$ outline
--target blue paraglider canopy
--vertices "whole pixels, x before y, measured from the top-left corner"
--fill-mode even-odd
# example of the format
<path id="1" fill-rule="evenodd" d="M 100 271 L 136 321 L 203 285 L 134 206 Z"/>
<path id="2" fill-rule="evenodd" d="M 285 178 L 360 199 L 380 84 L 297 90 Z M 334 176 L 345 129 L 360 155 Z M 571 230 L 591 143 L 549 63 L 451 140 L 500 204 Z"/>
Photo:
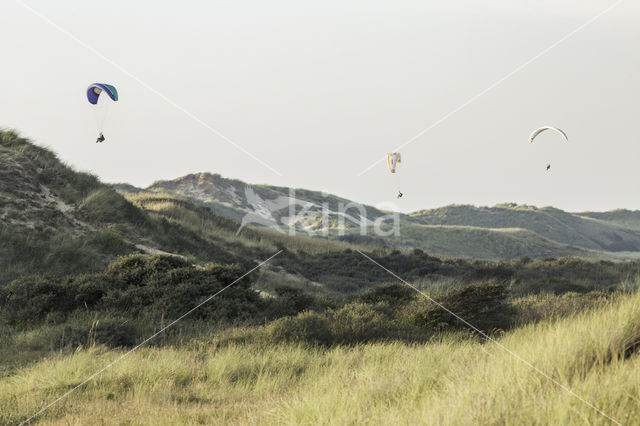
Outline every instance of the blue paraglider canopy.
<path id="1" fill-rule="evenodd" d="M 100 95 L 104 92 L 114 101 L 118 101 L 118 95 L 117 91 L 115 87 L 111 85 L 102 83 L 94 83 L 89 86 L 87 90 L 87 95 L 88 101 L 92 104 L 97 104 Z"/>

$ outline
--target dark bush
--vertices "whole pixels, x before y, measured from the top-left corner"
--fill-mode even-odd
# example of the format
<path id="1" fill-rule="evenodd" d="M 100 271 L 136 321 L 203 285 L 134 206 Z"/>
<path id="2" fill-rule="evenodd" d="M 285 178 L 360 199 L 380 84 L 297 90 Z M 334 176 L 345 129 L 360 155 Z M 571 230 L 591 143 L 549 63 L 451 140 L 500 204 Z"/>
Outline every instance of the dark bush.
<path id="1" fill-rule="evenodd" d="M 94 223 L 129 223 L 137 225 L 145 225 L 148 221 L 146 215 L 113 189 L 106 186 L 102 186 L 88 194 L 80 205 L 78 212 L 84 220 Z"/>
<path id="2" fill-rule="evenodd" d="M 111 265 L 104 273 L 71 276 L 64 278 L 33 276 L 14 281 L 0 290 L 0 320 L 13 324 L 31 324 L 41 322 L 46 318 L 63 322 L 68 314 L 77 310 L 101 312 L 114 312 L 131 317 L 142 315 L 155 318 L 162 316 L 172 319 L 180 316 L 220 291 L 218 296 L 208 301 L 191 314 L 190 318 L 226 322 L 255 320 L 265 304 L 252 289 L 250 275 L 220 292 L 241 275 L 241 271 L 236 265 L 214 266 L 204 269 L 197 268 L 179 257 L 154 255 L 150 256 L 134 255 L 125 257 Z"/>
<path id="3" fill-rule="evenodd" d="M 393 284 L 379 285 L 365 292 L 360 298 L 361 301 L 370 304 L 374 304 L 383 302 L 388 304 L 393 307 L 407 303 L 414 299 L 416 294 L 416 291 L 410 287 L 404 284 L 397 284 Z"/>
<path id="4" fill-rule="evenodd" d="M 236 266 L 212 266 L 206 269 L 198 269 L 179 257 L 158 255 L 150 256 L 132 255 L 111 266 L 107 272 L 108 278 L 115 283 L 116 291 L 109 291 L 103 298 L 99 307 L 106 310 L 127 311 L 135 315 L 143 314 L 164 315 L 168 318 L 176 318 L 190 310 L 234 281 L 241 275 L 241 270 Z M 250 288 L 251 278 L 246 277 L 203 305 L 191 314 L 190 318 L 227 321 L 238 320 L 247 320 L 255 316 L 262 303 L 255 291 Z"/>
<path id="5" fill-rule="evenodd" d="M 4 287 L 0 287 L 0 317 L 4 322 L 15 325 L 22 325 L 43 320 L 47 314 L 55 311 L 67 314 L 77 308 L 72 287 L 64 283 L 62 279 L 51 276 L 32 276 L 16 280 Z"/>
<path id="6" fill-rule="evenodd" d="M 507 282 L 514 276 L 514 272 L 510 266 L 502 263 L 493 263 L 481 261 L 476 261 L 474 264 L 475 268 L 466 274 L 466 278 L 471 281 L 484 280 L 493 280 L 503 282 Z"/>
<path id="7" fill-rule="evenodd" d="M 137 328 L 132 325 L 127 323 L 126 320 L 107 318 L 91 323 L 66 325 L 60 329 L 52 336 L 51 345 L 54 348 L 74 347 L 83 346 L 90 346 L 94 344 L 101 344 L 111 348 L 120 347 L 130 347 L 136 345 L 140 339 Z"/>
<path id="8" fill-rule="evenodd" d="M 148 256 L 137 254 L 122 257 L 108 266 L 106 274 L 112 278 L 117 282 L 119 287 L 143 285 L 154 275 L 162 275 L 173 269 L 191 266 L 189 262 L 182 258 L 177 256 L 157 255 Z"/>
<path id="9" fill-rule="evenodd" d="M 310 310 L 313 306 L 315 302 L 315 298 L 301 289 L 283 285 L 275 288 L 275 292 L 277 297 L 268 301 L 268 316 L 271 318 L 276 318 L 295 315 L 306 310 Z"/>
<path id="10" fill-rule="evenodd" d="M 121 255 L 127 253 L 131 247 L 117 231 L 110 229 L 104 229 L 97 233 L 90 242 L 95 247 L 102 252 L 116 255 Z"/>
<path id="11" fill-rule="evenodd" d="M 270 341 L 275 342 L 296 342 L 314 344 L 327 345 L 331 343 L 331 334 L 328 320 L 323 315 L 313 312 L 304 312 L 292 317 L 286 317 L 280 318 L 272 322 L 266 329 L 266 334 Z"/>
<path id="12" fill-rule="evenodd" d="M 391 338 L 394 334 L 394 328 L 391 319 L 387 317 L 380 311 L 367 304 L 359 302 L 355 302 L 344 306 L 331 314 L 331 330 L 335 341 L 346 344 L 352 344 L 387 339 Z"/>
<path id="13" fill-rule="evenodd" d="M 472 285 L 459 289 L 451 291 L 438 300 L 440 304 L 476 328 L 486 333 L 490 333 L 496 330 L 507 330 L 514 322 L 514 312 L 507 302 L 508 294 L 508 289 L 506 285 L 501 283 L 495 284 L 489 284 Z M 455 316 L 430 301 L 424 301 L 427 306 L 422 312 L 413 314 L 413 320 L 416 325 L 439 331 L 451 329 L 464 329 L 470 327 Z"/>

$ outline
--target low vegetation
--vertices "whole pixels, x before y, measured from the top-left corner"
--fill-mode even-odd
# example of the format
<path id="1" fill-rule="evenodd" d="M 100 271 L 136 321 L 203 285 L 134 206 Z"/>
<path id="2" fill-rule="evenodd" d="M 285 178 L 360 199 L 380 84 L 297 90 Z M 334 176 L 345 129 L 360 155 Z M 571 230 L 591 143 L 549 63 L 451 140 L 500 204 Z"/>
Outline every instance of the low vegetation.
<path id="1" fill-rule="evenodd" d="M 261 327 L 249 329 L 239 328 L 205 334 L 190 340 L 137 350 L 45 412 L 40 418 L 56 424 L 76 423 L 137 422 L 142 418 L 151 423 L 372 423 L 393 424 L 418 423 L 463 424 L 536 423 L 551 424 L 608 424 L 612 421 L 496 345 L 461 332 L 439 333 L 424 343 L 409 344 L 396 341 L 376 341 L 354 345 L 325 345 L 332 328 L 324 316 L 308 311 L 291 324 L 284 318 L 263 329 L 267 338 L 258 338 Z M 496 336 L 499 343 L 543 371 L 615 420 L 628 425 L 640 416 L 640 358 L 636 353 L 640 339 L 640 295 L 635 293 L 611 299 L 569 317 L 550 317 Z M 98 344 L 76 352 L 51 355 L 37 364 L 9 372 L 0 383 L 0 423 L 17 423 L 36 413 L 45 401 L 50 401 L 119 357 L 126 349 L 108 349 Z M 343 308 L 344 315 L 366 319 L 369 330 L 377 330 L 382 321 L 360 302 Z M 294 329 L 315 339 L 316 344 L 271 337 L 284 336 Z M 362 333 L 357 322 L 341 331 L 348 333 Z"/>
<path id="2" fill-rule="evenodd" d="M 640 416 L 640 363 L 640 262 L 545 256 L 547 243 L 536 246 L 542 256 L 498 261 L 443 258 L 418 249 L 394 249 L 376 240 L 346 235 L 343 240 L 288 235 L 264 228 L 245 228 L 238 234 L 238 221 L 220 215 L 209 205 L 170 193 L 117 186 L 124 195 L 90 175 L 73 171 L 49 152 L 10 132 L 0 132 L 0 295 L 0 424 L 20 423 L 109 363 L 119 361 L 37 418 L 53 424 L 147 423 L 156 424 L 272 423 L 493 424 L 606 424 L 611 420 L 529 367 L 515 353 L 621 423 L 631 423 Z M 517 245 L 530 253 L 531 236 L 515 241 L 513 232 L 477 230 L 496 252 L 509 251 Z M 423 214 L 415 228 L 450 226 L 425 222 L 446 219 L 446 212 Z M 369 257 L 416 287 L 407 286 L 371 262 Z M 278 251 L 277 257 L 250 275 L 243 274 Z M 632 223 L 636 214 L 626 211 L 615 219 Z M 530 216 L 531 208 L 504 206 Z M 445 229 L 436 245 L 455 234 Z M 280 194 L 286 188 L 261 188 Z M 217 203 L 218 210 L 232 207 Z"/>
<path id="3" fill-rule="evenodd" d="M 254 288 L 261 275 L 256 273 L 242 279 L 194 312 L 152 344 L 161 344 L 178 339 L 184 342 L 211 331 L 248 326 L 244 340 L 325 345 L 353 345 L 373 342 L 398 341 L 409 343 L 425 343 L 437 336 L 452 333 L 477 333 L 456 317 L 442 310 L 422 294 L 437 301 L 487 334 L 500 333 L 525 324 L 571 315 L 589 307 L 608 302 L 624 291 L 632 291 L 636 285 L 602 286 L 597 290 L 576 285 L 582 292 L 534 293 L 522 297 L 514 293 L 513 271 L 484 263 L 485 269 L 465 263 L 469 270 L 459 276 L 457 283 L 449 282 L 445 289 L 419 280 L 422 295 L 402 283 L 385 281 L 345 293 L 310 292 L 295 286 L 272 283 L 272 294 L 262 295 Z M 196 266 L 183 258 L 164 255 L 138 255 L 123 256 L 101 272 L 66 275 L 29 275 L 13 281 L 0 289 L 0 329 L 9 345 L 0 351 L 0 365 L 16 367 L 56 351 L 69 351 L 92 344 L 102 344 L 109 347 L 132 346 L 238 279 L 246 269 L 237 265 L 208 264 L 204 267 Z M 398 254 L 378 258 L 381 262 L 406 273 L 409 277 L 441 271 L 439 261 L 421 252 L 409 256 Z M 525 262 L 534 272 L 539 269 L 534 262 Z M 354 277 L 361 270 L 351 265 L 351 273 Z M 365 275 L 360 280 L 381 281 Z M 358 263 L 363 271 L 371 272 L 366 265 Z M 271 279 L 278 278 L 279 274 L 270 274 Z M 527 270 L 521 264 L 520 273 Z"/>

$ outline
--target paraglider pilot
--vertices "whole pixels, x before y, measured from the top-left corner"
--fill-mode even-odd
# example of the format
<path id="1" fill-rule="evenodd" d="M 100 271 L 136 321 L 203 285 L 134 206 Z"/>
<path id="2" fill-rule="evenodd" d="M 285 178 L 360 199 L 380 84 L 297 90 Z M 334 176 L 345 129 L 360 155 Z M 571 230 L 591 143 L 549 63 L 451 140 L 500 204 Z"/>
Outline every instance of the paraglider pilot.
<path id="1" fill-rule="evenodd" d="M 114 86 L 104 83 L 92 83 L 87 89 L 87 98 L 90 104 L 97 105 L 100 98 L 102 94 L 106 94 L 111 100 L 115 102 L 118 101 L 118 94 L 117 90 Z M 105 139 L 105 138 L 101 130 L 95 143 L 102 143 Z M 99 124 L 103 122 L 104 116 L 100 117 L 96 114 L 97 119 L 98 117 Z"/>

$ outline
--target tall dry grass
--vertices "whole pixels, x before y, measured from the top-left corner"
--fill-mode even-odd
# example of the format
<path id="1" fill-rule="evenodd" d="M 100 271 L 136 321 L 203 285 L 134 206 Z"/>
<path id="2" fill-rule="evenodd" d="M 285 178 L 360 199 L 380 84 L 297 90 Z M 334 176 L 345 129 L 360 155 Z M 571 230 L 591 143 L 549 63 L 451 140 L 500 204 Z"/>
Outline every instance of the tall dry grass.
<path id="1" fill-rule="evenodd" d="M 46 424 L 211 424 L 215 423 L 304 424 L 315 423 L 338 424 L 611 424 L 610 420 L 496 345 L 454 336 L 448 336 L 424 345 L 385 343 L 325 349 L 295 345 L 275 345 L 262 342 L 220 345 L 217 338 L 200 339 L 180 348 L 147 348 L 137 351 L 44 413 L 39 420 Z M 635 353 L 640 345 L 640 294 L 636 293 L 618 299 L 612 303 L 568 317 L 525 326 L 504 335 L 499 342 L 613 418 L 625 424 L 637 423 L 640 416 L 640 357 Z M 0 423 L 14 423 L 26 419 L 41 407 L 121 355 L 120 351 L 91 348 L 68 356 L 48 359 L 0 380 Z"/>

